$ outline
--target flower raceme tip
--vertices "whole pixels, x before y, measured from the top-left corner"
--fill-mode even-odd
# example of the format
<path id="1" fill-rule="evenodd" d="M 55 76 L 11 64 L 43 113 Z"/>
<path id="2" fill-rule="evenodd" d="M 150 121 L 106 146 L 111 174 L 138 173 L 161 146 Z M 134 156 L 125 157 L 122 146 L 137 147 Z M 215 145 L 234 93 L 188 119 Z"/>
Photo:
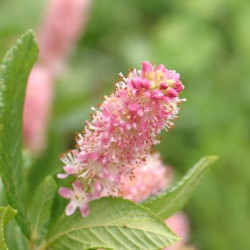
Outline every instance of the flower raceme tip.
<path id="1" fill-rule="evenodd" d="M 186 99 L 180 99 L 179 95 L 184 88 L 180 80 L 180 75 L 172 70 L 167 70 L 162 64 L 155 66 L 146 61 L 141 64 L 141 70 L 131 69 L 126 78 L 120 72 L 120 78 L 115 85 L 115 90 L 109 97 L 105 96 L 103 103 L 97 109 L 93 108 L 92 121 L 86 121 L 86 126 L 84 131 L 76 136 L 77 147 L 74 149 L 62 155 L 61 159 L 65 165 L 63 169 L 65 173 L 58 175 L 58 178 L 66 178 L 71 175 L 74 179 L 73 186 L 73 190 L 61 188 L 59 192 L 62 196 L 70 200 L 66 210 L 67 215 L 72 214 L 78 206 L 81 212 L 82 216 L 86 216 L 88 212 L 88 202 L 94 199 L 109 195 L 119 195 L 120 191 L 121 179 L 125 176 L 133 177 L 133 169 L 139 167 L 144 164 L 145 159 L 149 156 L 153 146 L 159 142 L 158 134 L 164 129 L 168 130 L 174 127 L 173 120 L 176 118 L 179 111 L 178 105 Z"/>

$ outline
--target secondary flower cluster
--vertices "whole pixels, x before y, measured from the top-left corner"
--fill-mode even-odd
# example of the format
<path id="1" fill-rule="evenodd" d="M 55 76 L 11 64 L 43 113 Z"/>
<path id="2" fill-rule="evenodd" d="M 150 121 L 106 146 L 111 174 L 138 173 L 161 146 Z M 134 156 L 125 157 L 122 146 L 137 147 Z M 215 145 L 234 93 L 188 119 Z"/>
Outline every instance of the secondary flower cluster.
<path id="1" fill-rule="evenodd" d="M 128 176 L 123 176 L 121 179 L 121 187 L 120 185 L 121 196 L 127 199 L 129 199 L 137 203 L 141 202 L 151 196 L 161 192 L 168 188 L 172 185 L 174 174 L 174 172 L 172 168 L 163 164 L 159 153 L 154 153 L 147 157 L 145 164 L 141 166 L 135 168 L 133 174 L 133 179 Z M 164 248 L 164 250 L 182 250 L 180 249 L 194 250 L 195 248 L 186 244 L 188 240 L 189 236 L 189 222 L 186 214 L 182 212 L 178 212 L 167 219 L 165 222 L 178 236 L 182 238 L 179 242 L 171 246 Z M 75 192 L 77 190 L 77 186 L 79 183 L 79 192 L 82 191 L 81 187 L 81 183 L 77 181 L 74 185 Z M 70 197 L 70 190 L 67 189 L 65 193 L 66 196 Z M 77 199 L 74 200 L 77 202 Z"/>
<path id="2" fill-rule="evenodd" d="M 173 181 L 174 176 L 174 172 L 172 168 L 163 164 L 161 157 L 159 153 L 152 153 L 147 159 L 144 165 L 136 168 L 134 171 L 134 175 L 133 178 L 125 177 L 121 178 L 121 194 L 124 198 L 129 199 L 137 203 L 141 202 L 151 196 L 159 193 L 165 190 L 171 186 Z M 164 248 L 164 250 L 194 250 L 195 248 L 186 244 L 188 240 L 189 236 L 189 222 L 186 214 L 182 212 L 179 212 L 172 215 L 172 216 L 165 220 L 165 222 L 170 229 L 174 231 L 178 236 L 182 238 L 179 242 L 171 246 Z"/>
<path id="3" fill-rule="evenodd" d="M 138 71 L 131 69 L 127 77 L 120 74 L 121 77 L 115 85 L 115 91 L 109 97 L 105 97 L 103 103 L 99 105 L 98 109 L 93 108 L 92 121 L 86 121 L 86 127 L 82 134 L 78 134 L 76 140 L 77 144 L 77 148 L 62 155 L 62 160 L 65 164 L 64 171 L 66 173 L 57 175 L 60 178 L 67 178 L 69 175 L 74 177 L 73 190 L 63 187 L 59 189 L 59 193 L 64 197 L 70 199 L 70 202 L 66 209 L 66 214 L 71 215 L 79 206 L 82 216 L 88 215 L 88 202 L 102 196 L 119 194 L 121 179 L 124 176 L 133 176 L 133 169 L 143 164 L 145 160 L 150 153 L 153 145 L 159 143 L 158 135 L 162 129 L 168 130 L 174 126 L 173 121 L 176 117 L 179 110 L 178 105 L 185 99 L 179 99 L 178 95 L 185 88 L 179 80 L 180 75 L 174 71 L 166 69 L 162 64 L 157 66 L 152 66 L 148 61 L 142 62 L 142 69 Z"/>
<path id="4" fill-rule="evenodd" d="M 159 153 L 154 153 L 147 157 L 145 164 L 134 169 L 132 178 L 129 176 L 123 176 L 121 179 L 121 186 L 120 188 L 121 194 L 124 198 L 129 199 L 137 203 L 141 202 L 151 196 L 163 191 L 171 185 L 173 177 L 173 171 L 169 166 L 164 166 Z"/>

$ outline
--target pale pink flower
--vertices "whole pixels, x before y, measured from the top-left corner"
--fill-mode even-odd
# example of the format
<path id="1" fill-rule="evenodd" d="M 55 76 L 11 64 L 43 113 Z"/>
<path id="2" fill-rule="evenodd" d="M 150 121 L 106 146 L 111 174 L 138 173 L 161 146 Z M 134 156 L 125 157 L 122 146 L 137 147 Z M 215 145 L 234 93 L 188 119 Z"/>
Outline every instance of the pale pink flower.
<path id="1" fill-rule="evenodd" d="M 133 169 L 141 165 L 150 153 L 153 145 L 159 143 L 158 135 L 162 129 L 168 130 L 174 126 L 173 122 L 179 110 L 178 105 L 185 100 L 179 99 L 178 95 L 184 87 L 179 80 L 179 75 L 174 71 L 165 69 L 164 65 L 153 66 L 148 62 L 143 62 L 141 71 L 131 70 L 126 79 L 121 73 L 121 79 L 117 82 L 115 92 L 108 97 L 105 97 L 103 103 L 99 105 L 99 109 L 93 109 L 92 122 L 86 122 L 86 127 L 82 134 L 79 134 L 76 139 L 77 143 L 77 148 L 71 154 L 71 163 L 64 168 L 65 174 L 58 175 L 59 178 L 64 178 L 71 175 L 80 180 L 88 187 L 89 192 L 89 196 L 95 199 L 105 195 L 115 194 L 119 191 L 122 176 L 133 176 Z M 61 158 L 65 162 L 69 155 L 67 154 Z M 164 84 L 164 88 L 160 87 Z"/>
<path id="2" fill-rule="evenodd" d="M 131 200 L 138 203 L 143 201 L 151 196 L 161 192 L 167 188 L 171 186 L 173 179 L 173 170 L 168 166 L 164 166 L 159 153 L 154 153 L 146 159 L 145 164 L 139 167 L 135 168 L 132 178 L 127 176 L 122 178 L 121 193 L 123 197 Z M 179 237 L 183 238 L 179 242 L 171 246 L 164 248 L 170 250 L 177 250 L 186 249 L 187 246 L 186 244 L 188 239 L 189 233 L 189 225 L 187 216 L 183 212 L 179 212 L 169 217 L 165 222 Z M 191 247 L 187 249 L 195 249 Z"/>
<path id="3" fill-rule="evenodd" d="M 178 212 L 173 215 L 166 220 L 165 221 L 165 222 L 171 230 L 175 232 L 180 238 L 181 236 L 181 240 L 175 244 L 171 246 L 164 248 L 164 250 L 181 250 L 182 248 L 187 242 L 189 235 L 189 222 L 187 217 L 185 213 L 181 212 Z"/>
<path id="4" fill-rule="evenodd" d="M 74 213 L 77 207 L 78 208 L 79 208 L 81 213 L 83 217 L 88 215 L 89 211 L 88 200 L 88 195 L 84 192 L 82 183 L 78 180 L 77 180 L 71 185 L 73 186 L 73 190 L 67 189 L 69 188 L 61 187 L 59 190 L 59 194 L 63 197 L 69 199 L 70 199 L 70 203 L 67 205 L 66 210 L 66 215 L 70 215 Z"/>
<path id="5" fill-rule="evenodd" d="M 160 158 L 160 153 L 154 153 L 147 158 L 144 164 L 140 166 L 136 166 L 133 172 L 133 176 L 123 176 L 121 179 L 121 183 L 122 183 L 120 188 L 121 194 L 124 198 L 129 199 L 137 203 L 142 201 L 153 195 L 165 190 L 165 189 L 171 185 L 173 177 L 173 172 L 171 168 L 167 166 L 164 166 Z"/>
<path id="6" fill-rule="evenodd" d="M 52 77 L 50 73 L 46 69 L 38 65 L 33 68 L 29 77 L 26 92 L 26 96 L 24 105 L 23 118 L 23 126 L 24 142 L 27 147 L 32 150 L 33 153 L 37 154 L 43 150 L 45 146 L 46 138 L 47 127 L 50 114 L 50 110 L 52 99 Z"/>
<path id="7" fill-rule="evenodd" d="M 76 42 L 79 36 L 82 32 L 87 20 L 88 14 L 89 9 L 91 1 L 89 0 L 48 0 L 48 4 L 47 11 L 39 32 L 38 41 L 40 50 L 40 54 L 39 59 L 42 64 L 46 64 L 48 66 L 48 70 L 50 70 L 54 73 L 56 73 L 60 70 L 65 58 L 69 53 Z"/>

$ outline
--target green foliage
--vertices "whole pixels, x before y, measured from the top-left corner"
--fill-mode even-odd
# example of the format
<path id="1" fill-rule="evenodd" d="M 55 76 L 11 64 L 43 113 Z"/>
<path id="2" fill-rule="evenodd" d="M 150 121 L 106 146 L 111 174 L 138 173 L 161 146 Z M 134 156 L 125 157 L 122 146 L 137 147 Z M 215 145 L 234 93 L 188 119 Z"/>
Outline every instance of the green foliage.
<path id="1" fill-rule="evenodd" d="M 147 207 L 159 217 L 162 219 L 165 219 L 169 217 L 173 214 L 182 209 L 193 191 L 199 183 L 201 179 L 212 163 L 213 163 L 219 158 L 216 156 L 209 156 L 203 158 L 196 164 L 191 168 L 177 185 L 158 195 L 154 196 L 141 204 L 146 207 Z"/>
<path id="2" fill-rule="evenodd" d="M 5 227 L 8 223 L 15 215 L 17 212 L 17 211 L 13 209 L 9 206 L 5 207 L 0 207 L 0 249 L 3 250 L 7 250 L 7 247 L 4 238 L 4 229 Z"/>
<path id="3" fill-rule="evenodd" d="M 16 221 L 17 220 L 13 220 L 11 221 L 10 221 L 6 228 L 5 233 L 5 238 L 8 249 L 13 250 L 27 250 L 28 248 L 28 241 L 27 237 L 23 234 L 19 226 Z"/>
<path id="4" fill-rule="evenodd" d="M 16 218 L 25 235 L 28 236 L 30 230 L 24 209 L 22 179 L 23 175 L 22 166 L 22 114 L 26 85 L 27 79 L 31 69 L 38 55 L 38 49 L 33 32 L 29 31 L 18 40 L 6 54 L 2 62 L 0 70 L 0 139 L 0 171 L 5 190 L 5 192 L 11 206 L 19 211 Z"/>
<path id="5" fill-rule="evenodd" d="M 37 242 L 39 244 L 44 237 L 46 233 L 50 219 L 51 211 L 52 206 L 54 197 L 57 190 L 57 186 L 55 182 L 51 176 L 47 176 L 38 187 L 36 191 L 31 204 L 30 217 L 32 233 L 31 237 L 33 241 Z"/>
<path id="6" fill-rule="evenodd" d="M 90 203 L 90 213 L 86 218 L 82 218 L 78 212 L 69 217 L 63 215 L 54 225 L 48 234 L 46 246 L 48 246 L 54 249 L 68 249 L 73 250 L 93 248 L 129 249 L 152 249 L 157 249 L 175 243 L 179 238 L 161 221 L 154 215 L 142 207 L 122 198 L 105 197 Z"/>
<path id="7" fill-rule="evenodd" d="M 163 63 L 170 69 L 177 69 L 185 86 L 183 95 L 188 101 L 180 106 L 185 109 L 180 114 L 181 119 L 176 122 L 176 127 L 171 133 L 165 134 L 159 148 L 165 162 L 173 166 L 178 176 L 183 174 L 189 166 L 203 155 L 215 154 L 220 156 L 220 160 L 194 194 L 191 202 L 186 207 L 192 228 L 190 241 L 202 250 L 219 249 L 246 249 L 250 244 L 250 239 L 245 232 L 250 232 L 250 202 L 249 198 L 250 182 L 250 142 L 249 127 L 250 97 L 250 70 L 250 1 L 216 0 L 180 1 L 129 0 L 125 1 L 107 0 L 105 1 L 94 1 L 89 16 L 89 20 L 68 67 L 56 85 L 55 98 L 55 107 L 51 123 L 54 128 L 52 147 L 58 149 L 53 152 L 49 148 L 49 157 L 44 155 L 38 166 L 34 166 L 33 176 L 25 180 L 31 191 L 41 181 L 34 177 L 44 178 L 49 172 L 41 174 L 46 166 L 48 170 L 54 163 L 50 163 L 52 158 L 56 161 L 58 153 L 74 146 L 73 135 L 76 130 L 81 131 L 84 125 L 83 120 L 88 119 L 89 108 L 98 103 L 103 95 L 107 95 L 117 77 L 117 72 L 125 72 L 130 67 L 138 67 L 143 60 L 150 60 L 157 63 Z M 32 26 L 35 27 L 39 16 L 43 13 L 42 0 L 37 1 L 29 0 L 0 1 L 0 57 L 18 35 Z M 56 212 L 58 203 L 53 204 Z M 55 144 L 62 145 L 60 150 Z M 30 187 L 30 180 L 35 183 Z M 57 197 L 60 202 L 65 200 Z M 29 200 L 30 194 L 25 199 Z"/>

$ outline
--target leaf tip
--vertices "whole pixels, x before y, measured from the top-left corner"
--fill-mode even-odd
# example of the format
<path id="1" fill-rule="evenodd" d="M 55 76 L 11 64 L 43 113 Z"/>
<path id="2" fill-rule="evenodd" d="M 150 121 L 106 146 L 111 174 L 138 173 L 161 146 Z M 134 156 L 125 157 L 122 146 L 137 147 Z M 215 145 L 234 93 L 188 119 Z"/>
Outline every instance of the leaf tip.
<path id="1" fill-rule="evenodd" d="M 202 160 L 208 162 L 210 164 L 215 163 L 219 158 L 219 156 L 215 155 L 209 155 L 211 156 L 206 156 L 202 158 Z"/>
<path id="2" fill-rule="evenodd" d="M 11 210 L 15 215 L 19 212 L 17 210 L 8 205 L 7 208 L 9 210 Z"/>

